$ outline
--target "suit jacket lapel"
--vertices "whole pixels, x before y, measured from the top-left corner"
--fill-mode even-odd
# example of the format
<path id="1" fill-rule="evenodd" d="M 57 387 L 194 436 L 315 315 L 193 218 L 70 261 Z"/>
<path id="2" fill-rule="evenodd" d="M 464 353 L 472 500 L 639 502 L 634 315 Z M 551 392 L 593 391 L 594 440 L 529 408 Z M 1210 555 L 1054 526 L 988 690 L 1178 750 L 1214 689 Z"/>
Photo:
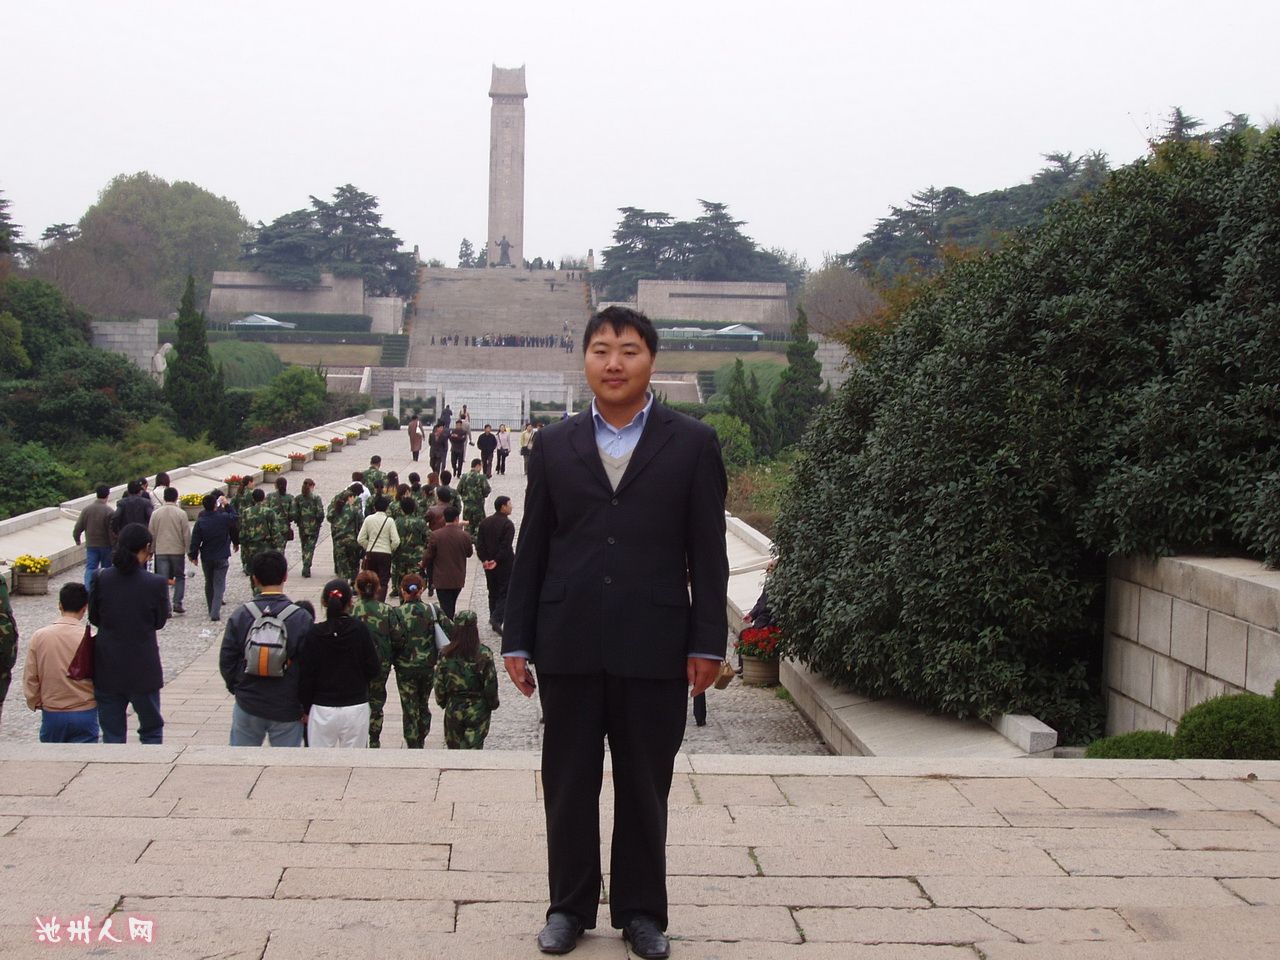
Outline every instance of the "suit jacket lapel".
<path id="1" fill-rule="evenodd" d="M 652 406 L 640 439 L 632 455 L 627 468 L 615 492 L 620 494 L 667 442 L 671 437 L 672 412 L 655 401 Z"/>
<path id="2" fill-rule="evenodd" d="M 595 430 L 592 416 L 589 410 L 576 416 L 578 422 L 571 431 L 570 443 L 588 471 L 610 494 L 613 489 L 601 461 L 595 438 Z"/>

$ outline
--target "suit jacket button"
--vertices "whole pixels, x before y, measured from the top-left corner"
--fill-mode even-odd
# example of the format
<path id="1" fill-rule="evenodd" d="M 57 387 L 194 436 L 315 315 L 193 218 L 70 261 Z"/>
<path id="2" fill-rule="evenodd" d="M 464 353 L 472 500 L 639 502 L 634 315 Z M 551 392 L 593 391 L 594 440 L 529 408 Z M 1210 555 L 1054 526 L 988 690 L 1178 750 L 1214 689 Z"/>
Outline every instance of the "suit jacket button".
<path id="1" fill-rule="evenodd" d="M 614 537 L 611 536 L 607 538 L 607 542 L 609 545 L 613 545 L 617 542 L 616 541 Z"/>
<path id="2" fill-rule="evenodd" d="M 610 503 L 615 506 L 619 504 L 617 503 L 619 502 L 617 498 L 613 498 Z"/>
<path id="3" fill-rule="evenodd" d="M 604 577 L 604 582 L 607 586 L 608 585 L 612 583 L 612 578 L 608 576 Z"/>

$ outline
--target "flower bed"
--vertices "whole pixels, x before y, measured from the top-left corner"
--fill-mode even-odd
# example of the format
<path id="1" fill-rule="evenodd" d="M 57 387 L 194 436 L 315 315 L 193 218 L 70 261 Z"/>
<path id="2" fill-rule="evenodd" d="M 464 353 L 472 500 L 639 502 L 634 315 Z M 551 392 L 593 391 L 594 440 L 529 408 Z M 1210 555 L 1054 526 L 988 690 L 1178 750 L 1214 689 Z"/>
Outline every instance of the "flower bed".
<path id="1" fill-rule="evenodd" d="M 47 557 L 24 554 L 18 556 L 14 562 L 13 568 L 16 573 L 25 574 L 49 574 L 51 567 L 51 560 Z"/>
<path id="2" fill-rule="evenodd" d="M 780 628 L 773 626 L 768 627 L 743 629 L 735 643 L 735 651 L 741 655 L 762 660 L 778 660 L 777 646 L 781 635 Z"/>

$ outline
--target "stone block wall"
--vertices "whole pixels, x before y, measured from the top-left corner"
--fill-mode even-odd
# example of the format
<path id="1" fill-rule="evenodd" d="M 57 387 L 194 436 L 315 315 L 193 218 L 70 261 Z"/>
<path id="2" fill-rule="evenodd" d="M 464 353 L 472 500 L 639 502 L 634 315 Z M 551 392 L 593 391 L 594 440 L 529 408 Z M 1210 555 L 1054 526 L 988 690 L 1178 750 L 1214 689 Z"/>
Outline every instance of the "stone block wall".
<path id="1" fill-rule="evenodd" d="M 741 323 L 751 326 L 768 325 L 776 328 L 788 326 L 791 321 L 790 304 L 785 283 L 742 282 L 666 281 L 642 280 L 638 283 L 637 302 L 633 306 L 653 320 L 693 320 L 728 324 Z"/>
<path id="2" fill-rule="evenodd" d="M 148 373 L 152 373 L 152 360 L 158 349 L 158 333 L 159 319 L 141 319 L 132 321 L 92 321 L 92 346 L 125 356 L 140 369 Z"/>
<path id="3" fill-rule="evenodd" d="M 247 314 L 298 313 L 366 314 L 363 281 L 360 277 L 336 277 L 328 273 L 322 274 L 320 285 L 301 291 L 286 286 L 264 273 L 232 271 L 215 271 L 207 313 L 211 319 L 236 319 Z"/>
<path id="4" fill-rule="evenodd" d="M 1211 697 L 1244 690 L 1269 695 L 1280 678 L 1280 573 L 1248 559 L 1183 556 L 1166 558 L 1117 558 L 1110 562 L 1106 613 L 1104 682 L 1107 694 L 1107 734 L 1141 729 L 1174 731 L 1184 711 Z"/>

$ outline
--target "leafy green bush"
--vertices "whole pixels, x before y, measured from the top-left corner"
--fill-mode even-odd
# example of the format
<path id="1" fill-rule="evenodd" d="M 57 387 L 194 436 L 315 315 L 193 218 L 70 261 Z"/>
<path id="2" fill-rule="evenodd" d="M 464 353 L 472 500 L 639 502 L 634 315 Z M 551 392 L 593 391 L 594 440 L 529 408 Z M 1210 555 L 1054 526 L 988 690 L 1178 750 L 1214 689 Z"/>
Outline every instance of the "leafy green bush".
<path id="1" fill-rule="evenodd" d="M 382 424 L 384 430 L 399 430 L 401 426 L 400 422 L 394 414 L 388 413 L 383 415 Z"/>
<path id="2" fill-rule="evenodd" d="M 1280 720 L 1275 701 L 1251 692 L 1217 697 L 1203 702 L 1185 713 L 1173 738 L 1177 756 L 1188 758 L 1268 760 L 1280 760 Z"/>
<path id="3" fill-rule="evenodd" d="M 59 502 L 85 494 L 88 488 L 84 474 L 58 460 L 39 442 L 27 442 L 19 445 L 11 442 L 0 442 L 0 462 L 4 462 L 4 469 L 0 471 L 0 519 L 5 519 L 34 510 L 55 505 Z"/>
<path id="4" fill-rule="evenodd" d="M 1085 756 L 1092 759 L 1171 759 L 1175 757 L 1174 736 L 1162 731 L 1141 730 L 1098 739 L 1088 745 Z"/>
<path id="5" fill-rule="evenodd" d="M 219 450 L 202 439 L 188 440 L 177 434 L 165 418 L 155 417 L 145 422 L 132 424 L 126 429 L 122 442 L 92 441 L 74 453 L 74 465 L 88 481 L 77 493 L 87 493 L 91 486 L 101 483 L 112 485 L 215 457 Z"/>
<path id="6" fill-rule="evenodd" d="M 726 465 L 730 467 L 744 466 L 754 461 L 755 455 L 750 433 L 746 425 L 736 417 L 719 413 L 713 413 L 704 417 L 702 421 L 715 428 L 720 444 L 723 458 Z"/>
<path id="7" fill-rule="evenodd" d="M 209 344 L 209 351 L 215 370 L 219 365 L 223 369 L 226 387 L 255 388 L 267 386 L 274 377 L 284 369 L 284 364 L 273 350 L 263 344 L 232 340 L 225 340 Z"/>
<path id="8" fill-rule="evenodd" d="M 1032 712 L 1077 742 L 1096 730 L 1105 557 L 1136 552 L 1163 554 L 1182 549 L 1244 549 L 1280 563 L 1280 526 L 1265 516 L 1280 457 L 1280 243 L 1280 136 L 1273 130 L 1249 150 L 1236 138 L 1219 147 L 1171 144 L 1117 173 L 1090 198 L 1056 207 L 1039 230 L 1011 239 L 1000 252 L 956 263 L 906 308 L 899 322 L 818 415 L 808 434 L 778 526 L 779 563 L 770 593 L 792 655 L 827 676 L 875 695 L 901 695 L 953 715 Z"/>

